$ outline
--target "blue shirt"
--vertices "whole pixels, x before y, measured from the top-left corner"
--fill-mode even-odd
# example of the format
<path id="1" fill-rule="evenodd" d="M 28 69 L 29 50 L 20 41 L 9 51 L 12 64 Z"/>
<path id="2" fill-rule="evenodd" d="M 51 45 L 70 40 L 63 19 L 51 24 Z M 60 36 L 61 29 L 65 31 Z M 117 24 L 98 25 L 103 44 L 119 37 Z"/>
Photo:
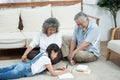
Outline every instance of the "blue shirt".
<path id="1" fill-rule="evenodd" d="M 96 54 L 97 58 L 100 54 L 100 30 L 96 23 L 93 22 L 89 20 L 89 23 L 87 29 L 86 28 L 83 32 L 83 29 L 82 29 L 78 26 L 76 24 L 73 35 L 72 40 L 75 40 L 77 43 L 77 47 L 78 47 L 85 41 L 90 43 L 91 44 L 87 47 L 83 49 L 86 51 L 90 51 L 94 53 L 95 56 Z"/>

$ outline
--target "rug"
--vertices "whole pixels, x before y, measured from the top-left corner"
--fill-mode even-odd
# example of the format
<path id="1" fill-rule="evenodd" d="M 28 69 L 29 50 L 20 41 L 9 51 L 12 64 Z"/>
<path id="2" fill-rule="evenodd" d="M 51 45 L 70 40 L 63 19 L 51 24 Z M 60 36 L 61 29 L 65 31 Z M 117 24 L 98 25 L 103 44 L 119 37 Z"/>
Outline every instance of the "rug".
<path id="1" fill-rule="evenodd" d="M 98 60 L 93 62 L 87 63 L 77 63 L 75 66 L 71 66 L 68 61 L 61 61 L 55 65 L 53 66 L 56 67 L 61 66 L 65 67 L 68 63 L 69 64 L 68 67 L 69 72 L 73 74 L 74 78 L 70 79 L 63 79 L 66 80 L 120 80 L 120 67 L 116 65 L 110 61 L 106 61 L 104 57 L 101 56 Z M 49 74 L 47 73 L 49 72 L 43 72 L 45 73 L 41 74 L 31 77 L 28 77 L 16 79 L 13 80 L 59 80 L 59 78 L 57 77 L 52 76 Z M 89 74 L 82 74 L 74 73 L 73 71 L 76 67 L 77 66 L 81 64 L 83 65 L 87 65 L 91 71 Z M 0 67 L 3 67 L 11 65 L 16 63 L 22 60 L 18 59 L 14 59 L 16 60 L 0 60 Z"/>

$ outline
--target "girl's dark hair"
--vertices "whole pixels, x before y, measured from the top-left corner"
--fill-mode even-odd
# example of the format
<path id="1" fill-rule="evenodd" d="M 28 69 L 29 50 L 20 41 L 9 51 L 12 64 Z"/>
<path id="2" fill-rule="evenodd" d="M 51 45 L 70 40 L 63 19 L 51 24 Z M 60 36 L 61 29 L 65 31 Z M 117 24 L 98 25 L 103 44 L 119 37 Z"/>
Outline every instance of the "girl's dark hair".
<path id="1" fill-rule="evenodd" d="M 51 55 L 52 49 L 54 52 L 58 52 L 58 53 L 57 57 L 53 60 L 50 61 L 53 63 L 51 64 L 55 64 L 59 62 L 63 57 L 61 51 L 61 50 L 58 46 L 57 44 L 51 44 L 47 47 L 46 51 L 48 54 L 48 56 L 51 60 Z"/>

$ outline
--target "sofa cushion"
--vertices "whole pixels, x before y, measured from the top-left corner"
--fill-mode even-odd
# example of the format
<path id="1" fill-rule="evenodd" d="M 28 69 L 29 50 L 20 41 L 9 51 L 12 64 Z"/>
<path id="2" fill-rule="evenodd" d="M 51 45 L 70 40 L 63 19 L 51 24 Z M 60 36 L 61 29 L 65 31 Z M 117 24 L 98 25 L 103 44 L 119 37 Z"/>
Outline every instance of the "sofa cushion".
<path id="1" fill-rule="evenodd" d="M 25 38 L 22 33 L 18 32 L 13 32 L 15 33 L 0 33 L 0 48 L 18 48 L 26 46 L 25 45 Z"/>
<path id="2" fill-rule="evenodd" d="M 20 9 L 18 8 L 16 9 L 10 9 L 0 10 L 0 32 L 14 32 L 19 31 L 18 27 L 19 23 Z"/>
<path id="3" fill-rule="evenodd" d="M 73 34 L 74 29 L 62 29 L 58 30 L 62 33 L 62 36 L 72 36 Z"/>
<path id="4" fill-rule="evenodd" d="M 77 13 L 81 11 L 81 4 L 79 3 L 77 4 L 76 4 L 68 6 L 63 6 L 57 7 L 59 6 L 52 7 L 52 16 L 57 18 L 59 20 L 60 24 L 60 28 L 65 30 L 70 29 L 72 30 L 74 27 L 75 26 L 74 17 Z"/>
<path id="5" fill-rule="evenodd" d="M 109 40 L 107 47 L 115 52 L 119 53 L 120 55 L 120 40 L 111 40 L 110 42 Z"/>
<path id="6" fill-rule="evenodd" d="M 36 31 L 40 31 L 42 28 L 43 23 L 47 18 L 51 17 L 51 5 L 47 5 L 47 6 L 32 8 L 22 9 L 21 12 L 21 16 L 23 24 L 24 28 L 23 26 L 23 31 L 26 32 L 32 31 L 32 32 Z"/>
<path id="7" fill-rule="evenodd" d="M 40 32 L 23 32 L 22 30 L 22 33 L 26 39 L 26 47 L 28 47 L 33 38 Z"/>

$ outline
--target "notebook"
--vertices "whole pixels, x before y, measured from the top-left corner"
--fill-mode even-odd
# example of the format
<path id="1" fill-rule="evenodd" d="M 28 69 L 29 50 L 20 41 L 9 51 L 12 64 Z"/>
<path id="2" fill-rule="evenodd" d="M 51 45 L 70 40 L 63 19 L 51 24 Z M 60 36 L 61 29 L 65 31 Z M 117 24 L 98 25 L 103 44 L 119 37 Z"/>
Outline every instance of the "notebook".
<path id="1" fill-rule="evenodd" d="M 74 74 L 90 74 L 91 72 L 90 68 L 86 65 L 80 65 L 82 64 L 79 65 L 76 67 L 75 68 L 73 71 Z"/>

